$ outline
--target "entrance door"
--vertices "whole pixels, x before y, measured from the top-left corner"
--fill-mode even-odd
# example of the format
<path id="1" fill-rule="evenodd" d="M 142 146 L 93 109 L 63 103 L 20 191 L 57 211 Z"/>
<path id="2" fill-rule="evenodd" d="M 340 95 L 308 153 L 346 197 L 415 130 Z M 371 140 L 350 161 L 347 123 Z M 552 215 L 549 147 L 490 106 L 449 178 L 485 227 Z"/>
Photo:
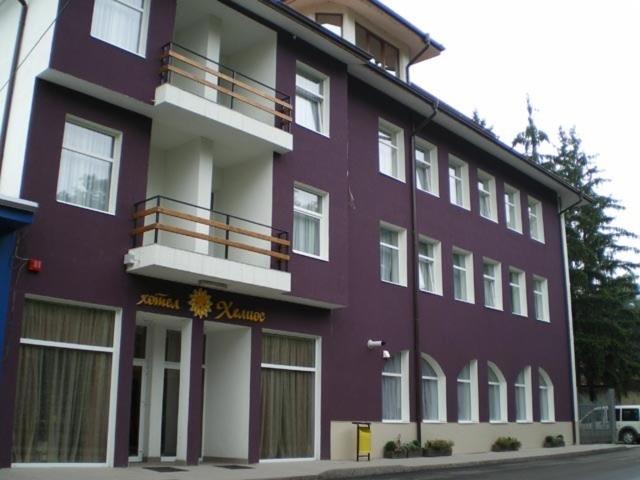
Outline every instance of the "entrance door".
<path id="1" fill-rule="evenodd" d="M 143 459 L 145 431 L 146 409 L 148 403 L 147 384 L 148 380 L 146 355 L 147 347 L 147 327 L 139 324 L 136 328 L 134 347 L 134 355 L 132 376 L 131 405 L 129 440 L 129 462 L 141 462 Z"/>
<path id="2" fill-rule="evenodd" d="M 163 370 L 162 418 L 161 431 L 161 459 L 169 461 L 175 460 L 177 449 L 178 415 L 179 402 L 181 339 L 181 332 L 178 330 L 166 330 L 165 350 Z"/>

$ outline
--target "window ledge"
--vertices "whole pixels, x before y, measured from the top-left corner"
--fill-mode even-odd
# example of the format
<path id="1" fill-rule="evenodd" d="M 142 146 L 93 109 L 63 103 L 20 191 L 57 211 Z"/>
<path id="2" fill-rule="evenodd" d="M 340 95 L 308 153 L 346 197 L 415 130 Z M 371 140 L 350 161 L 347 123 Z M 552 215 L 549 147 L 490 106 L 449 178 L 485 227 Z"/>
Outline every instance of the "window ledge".
<path id="1" fill-rule="evenodd" d="M 523 233 L 521 229 L 510 228 L 512 227 L 507 226 L 507 230 L 518 234 L 520 235 L 524 234 Z"/>
<path id="2" fill-rule="evenodd" d="M 458 420 L 457 423 L 463 425 L 470 425 L 477 424 L 480 422 L 473 420 Z"/>
<path id="3" fill-rule="evenodd" d="M 56 202 L 60 204 L 78 208 L 89 211 L 103 214 L 111 216 L 115 216 L 116 215 L 115 211 L 107 210 L 109 211 L 101 210 L 77 204 L 56 199 Z"/>
<path id="4" fill-rule="evenodd" d="M 465 205 L 461 205 L 456 203 L 451 202 L 449 203 L 453 206 L 469 212 L 471 211 L 470 207 Z"/>
<path id="5" fill-rule="evenodd" d="M 442 297 L 443 295 L 443 293 L 438 291 L 430 291 L 422 289 L 419 289 L 420 292 L 423 293 L 438 296 Z"/>
<path id="6" fill-rule="evenodd" d="M 305 126 L 296 122 L 295 123 L 296 127 L 298 127 L 302 128 L 307 131 L 310 132 L 317 134 L 327 139 L 330 139 L 330 134 L 322 131 L 318 131 L 311 128 Z"/>
<path id="7" fill-rule="evenodd" d="M 419 193 L 420 192 L 430 195 L 434 197 L 439 198 L 439 192 L 435 192 L 426 190 L 416 187 L 416 189 Z"/>
<path id="8" fill-rule="evenodd" d="M 554 420 L 541 420 L 540 423 L 545 424 L 554 424 L 557 422 Z"/>
<path id="9" fill-rule="evenodd" d="M 382 423 L 389 424 L 408 424 L 411 422 L 404 420 L 382 420 Z"/>
<path id="10" fill-rule="evenodd" d="M 405 184 L 406 182 L 405 178 L 395 177 L 394 176 L 383 172 L 379 170 L 378 169 L 378 173 L 383 176 L 394 180 L 400 183 Z"/>
<path id="11" fill-rule="evenodd" d="M 530 424 L 535 423 L 531 420 L 516 420 L 516 423 L 519 424 Z"/>
<path id="12" fill-rule="evenodd" d="M 330 262 L 328 258 L 323 256 L 318 256 L 304 252 L 295 250 L 291 250 L 294 254 L 306 257 L 313 259 L 322 261 L 326 262 Z"/>
<path id="13" fill-rule="evenodd" d="M 551 323 L 549 319 L 535 319 L 537 322 L 545 324 L 549 324 Z"/>
<path id="14" fill-rule="evenodd" d="M 499 223 L 497 218 L 487 217 L 480 214 L 479 216 L 483 219 L 491 222 L 495 224 L 497 224 Z"/>
<path id="15" fill-rule="evenodd" d="M 491 310 L 503 312 L 503 308 L 502 307 L 492 306 L 484 305 L 485 307 L 486 308 Z"/>
<path id="16" fill-rule="evenodd" d="M 495 425 L 503 425 L 508 424 L 508 421 L 502 420 L 490 420 L 489 423 Z"/>
<path id="17" fill-rule="evenodd" d="M 526 313 L 521 313 L 511 312 L 513 315 L 524 318 L 528 318 L 528 314 L 525 312 Z"/>
<path id="18" fill-rule="evenodd" d="M 475 301 L 473 300 L 462 299 L 458 299 L 454 297 L 454 300 L 458 302 L 474 305 L 472 304 L 475 304 Z"/>
<path id="19" fill-rule="evenodd" d="M 386 284 L 395 286 L 402 287 L 406 288 L 407 287 L 406 283 L 398 283 L 389 281 L 382 279 L 381 278 L 381 282 Z"/>
<path id="20" fill-rule="evenodd" d="M 422 420 L 422 423 L 425 424 L 445 424 L 448 423 L 444 420 Z"/>

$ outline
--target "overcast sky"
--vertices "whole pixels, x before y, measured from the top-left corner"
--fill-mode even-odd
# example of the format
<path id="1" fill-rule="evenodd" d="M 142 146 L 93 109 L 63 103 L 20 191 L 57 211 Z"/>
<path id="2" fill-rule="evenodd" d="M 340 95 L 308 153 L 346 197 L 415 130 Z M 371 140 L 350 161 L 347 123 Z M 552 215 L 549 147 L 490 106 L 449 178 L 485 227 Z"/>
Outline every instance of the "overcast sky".
<path id="1" fill-rule="evenodd" d="M 596 163 L 610 181 L 602 190 L 618 199 L 627 211 L 618 214 L 618 224 L 640 235 L 640 124 L 640 26 L 640 0 L 537 0 L 533 2 L 521 0 L 382 0 L 386 4 L 444 45 L 446 49 L 439 57 L 412 67 L 411 80 L 470 117 L 475 108 L 504 142 L 510 144 L 516 133 L 523 130 L 526 124 L 525 95 L 529 94 L 536 110 L 536 124 L 555 141 L 559 127 L 575 127 L 587 153 L 597 154 Z M 631 243 L 640 248 L 640 239 Z M 640 256 L 633 254 L 634 261 L 640 261 Z"/>

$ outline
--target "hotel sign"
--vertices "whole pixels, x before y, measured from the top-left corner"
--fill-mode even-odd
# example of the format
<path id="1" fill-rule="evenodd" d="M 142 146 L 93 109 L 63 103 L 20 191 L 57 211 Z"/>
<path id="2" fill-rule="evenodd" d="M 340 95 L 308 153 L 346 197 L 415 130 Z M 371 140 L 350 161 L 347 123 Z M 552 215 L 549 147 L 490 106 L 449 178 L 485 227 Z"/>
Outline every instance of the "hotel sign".
<path id="1" fill-rule="evenodd" d="M 187 304 L 190 312 L 195 318 L 206 319 L 210 317 L 214 320 L 239 320 L 260 323 L 266 321 L 266 312 L 242 308 L 235 305 L 234 301 L 226 300 L 220 300 L 214 301 L 209 293 L 201 288 L 193 290 L 189 297 Z M 160 293 L 153 294 L 141 294 L 137 305 L 144 305 L 171 310 L 180 310 L 182 302 L 177 298 L 173 298 L 166 294 Z"/>

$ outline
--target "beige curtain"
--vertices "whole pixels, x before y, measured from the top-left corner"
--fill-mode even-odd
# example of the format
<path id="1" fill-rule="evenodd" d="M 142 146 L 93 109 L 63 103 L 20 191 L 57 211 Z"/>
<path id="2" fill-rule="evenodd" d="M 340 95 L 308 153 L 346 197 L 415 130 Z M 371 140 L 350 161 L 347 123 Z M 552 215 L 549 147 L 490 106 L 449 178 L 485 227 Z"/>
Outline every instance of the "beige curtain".
<path id="1" fill-rule="evenodd" d="M 265 334 L 262 340 L 262 363 L 266 363 L 290 366 L 311 367 L 315 367 L 315 343 L 312 339 Z"/>
<path id="2" fill-rule="evenodd" d="M 12 461 L 17 463 L 30 462 L 106 462 L 106 455 L 112 354 L 63 348 L 35 346 L 22 344 L 20 348 L 18 369 Z M 25 306 L 25 315 L 23 321 L 23 338 L 27 332 L 34 339 L 68 341 L 72 339 L 106 343 L 112 342 L 113 330 L 113 313 L 106 312 L 110 317 L 103 324 L 94 310 L 29 301 Z M 88 310 L 87 323 L 94 326 L 90 329 L 82 321 Z"/>

